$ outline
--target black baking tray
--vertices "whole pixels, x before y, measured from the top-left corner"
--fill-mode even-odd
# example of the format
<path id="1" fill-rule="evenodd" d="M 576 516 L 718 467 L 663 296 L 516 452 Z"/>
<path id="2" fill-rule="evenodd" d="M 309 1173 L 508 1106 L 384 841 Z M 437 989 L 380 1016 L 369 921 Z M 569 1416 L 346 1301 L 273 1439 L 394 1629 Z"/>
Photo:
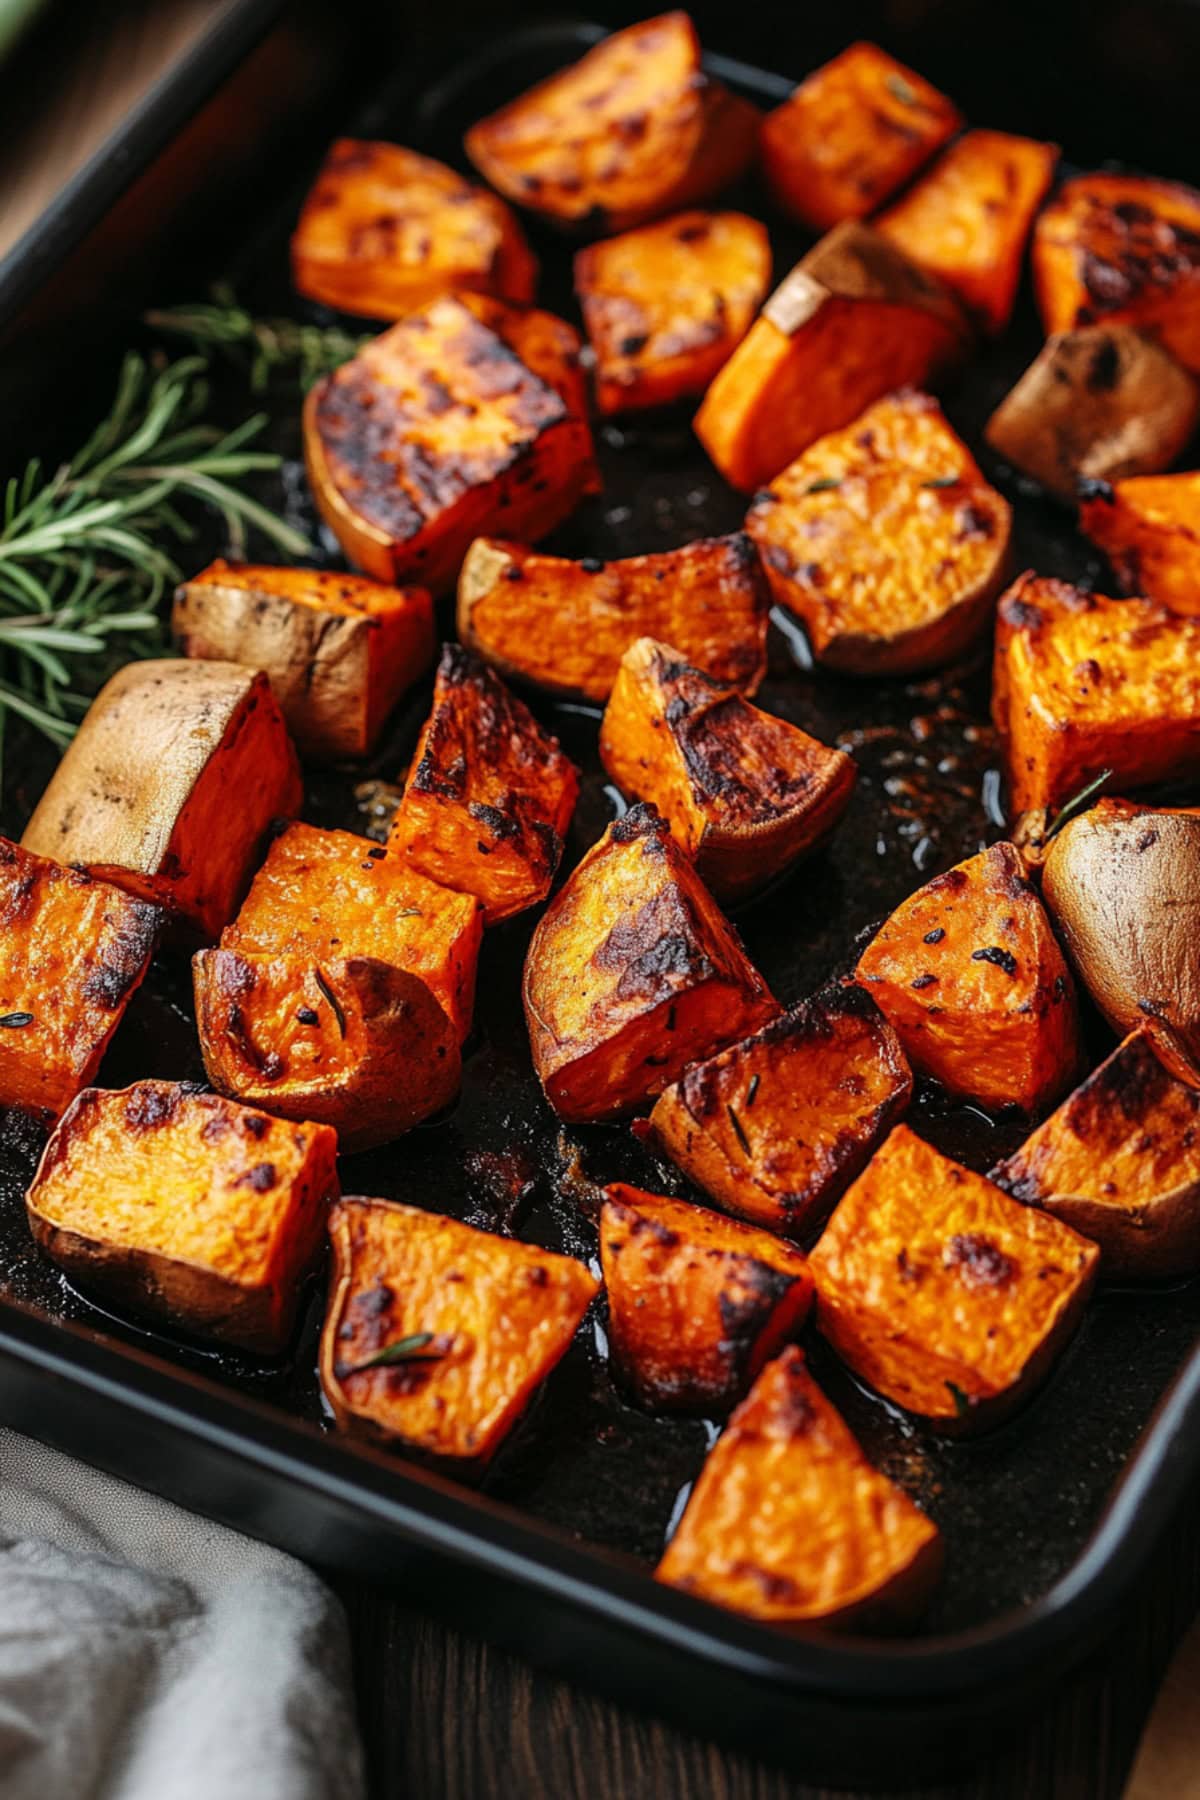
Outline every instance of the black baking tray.
<path id="1" fill-rule="evenodd" d="M 931 1511 L 947 1538 L 947 1576 L 918 1636 L 879 1641 L 782 1634 L 652 1583 L 647 1575 L 712 1438 L 710 1423 L 655 1420 L 626 1402 L 609 1373 L 599 1307 L 480 1491 L 331 1434 L 316 1384 L 317 1288 L 289 1357 L 268 1363 L 166 1338 L 90 1304 L 33 1251 L 21 1206 L 38 1134 L 14 1117 L 0 1121 L 0 1417 L 51 1444 L 326 1566 L 358 1570 L 539 1661 L 678 1722 L 833 1782 L 907 1782 L 961 1768 L 1011 1732 L 1102 1637 L 1200 1473 L 1200 1283 L 1101 1292 L 1049 1383 L 1015 1419 L 972 1442 L 924 1434 L 858 1387 L 814 1337 L 811 1364 L 876 1461 Z M 777 623 L 760 703 L 855 751 L 860 787 L 830 849 L 736 914 L 748 947 L 782 1000 L 795 1001 L 846 969 L 865 933 L 920 881 L 1002 834 L 997 756 L 987 721 L 988 652 L 928 680 L 865 683 L 812 672 L 796 635 Z M 451 1112 L 385 1149 L 342 1161 L 344 1189 L 404 1198 L 595 1260 L 592 1183 L 617 1177 L 686 1192 L 621 1126 L 559 1129 L 532 1077 L 517 990 L 531 921 L 515 920 L 487 937 L 461 1100 Z M 1083 162 L 1114 154 L 1184 180 L 1198 175 L 1193 141 L 1164 142 L 1162 110 L 1119 122 L 1107 104 L 1170 71 L 1136 66 L 1120 8 L 1096 8 L 1075 57 L 1086 78 L 1064 98 L 1045 66 L 1075 41 L 1070 7 L 1025 26 L 1016 7 L 994 58 L 978 56 L 981 8 L 909 6 L 902 30 L 884 8 L 850 7 L 767 34 L 762 22 L 699 11 L 706 42 L 772 58 L 772 73 L 714 53 L 716 70 L 765 104 L 857 31 L 879 37 L 948 88 L 976 121 L 1057 137 Z M 423 19 L 392 75 L 356 106 L 315 109 L 291 181 L 265 187 L 255 228 L 211 243 L 212 274 L 233 274 L 248 304 L 320 318 L 287 291 L 286 232 L 324 142 L 341 130 L 386 135 L 459 163 L 462 127 L 596 39 L 599 25 L 537 18 L 498 37 L 468 7 Z M 553 541 L 569 554 L 615 555 L 657 549 L 740 524 L 744 503 L 721 483 L 692 439 L 685 414 L 600 431 L 605 488 Z M 112 1086 L 145 1074 L 200 1077 L 185 962 L 164 957 L 135 1001 L 102 1072 Z M 318 823 L 379 828 L 364 777 L 396 778 L 427 706 L 427 685 L 403 706 L 372 767 L 324 773 L 310 783 L 306 816 Z M 1103 570 L 1062 513 L 989 461 L 989 472 L 1017 501 L 1017 566 L 1096 583 Z M 978 451 L 982 421 L 1038 346 L 1038 324 L 1026 295 L 1013 330 L 945 395 L 948 413 Z M 535 708 L 584 768 L 584 787 L 566 859 L 573 863 L 619 805 L 597 764 L 595 711 L 534 698 Z M 923 1088 L 911 1116 L 916 1128 L 960 1159 L 986 1170 L 1024 1131 Z M 318 536 L 298 462 L 297 394 L 284 383 L 271 395 L 284 478 L 268 497 Z M 1 826 L 17 834 L 51 767 L 43 746 L 11 744 Z M 569 252 L 534 227 L 546 303 L 570 313 Z M 1146 7 L 1133 36 L 1175 19 L 1190 32 L 1192 9 Z M 805 241 L 779 227 L 776 265 L 782 273 Z M 233 417 L 247 402 L 235 379 L 218 395 Z M 111 370 L 137 326 L 133 318 L 107 349 Z M 1038 64 L 1014 93 L 1022 47 Z M 751 185 L 734 199 L 761 214 L 765 203 Z M 222 546 L 194 545 L 195 567 Z"/>

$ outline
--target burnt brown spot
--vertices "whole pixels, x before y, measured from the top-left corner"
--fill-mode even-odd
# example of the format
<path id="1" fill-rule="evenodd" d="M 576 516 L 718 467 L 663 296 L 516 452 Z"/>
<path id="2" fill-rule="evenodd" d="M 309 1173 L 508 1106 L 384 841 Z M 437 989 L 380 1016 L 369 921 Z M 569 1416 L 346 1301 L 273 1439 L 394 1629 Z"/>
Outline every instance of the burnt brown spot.
<path id="1" fill-rule="evenodd" d="M 944 1266 L 957 1272 L 965 1285 L 973 1289 L 994 1289 L 1008 1285 L 1018 1275 L 1018 1265 L 992 1239 L 981 1233 L 964 1233 L 952 1237 L 946 1245 L 943 1256 Z"/>

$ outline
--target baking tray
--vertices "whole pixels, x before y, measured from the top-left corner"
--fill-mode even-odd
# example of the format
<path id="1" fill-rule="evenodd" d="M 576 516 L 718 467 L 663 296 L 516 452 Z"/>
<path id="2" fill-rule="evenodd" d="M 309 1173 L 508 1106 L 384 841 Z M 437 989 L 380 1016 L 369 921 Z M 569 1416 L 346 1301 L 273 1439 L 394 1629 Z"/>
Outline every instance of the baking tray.
<path id="1" fill-rule="evenodd" d="M 875 1641 L 782 1634 L 652 1583 L 647 1575 L 716 1431 L 710 1423 L 656 1420 L 626 1402 L 609 1374 L 600 1305 L 479 1491 L 330 1433 L 316 1382 L 317 1285 L 289 1357 L 270 1363 L 169 1338 L 98 1309 L 36 1255 L 26 1229 L 21 1196 L 38 1151 L 37 1133 L 14 1117 L 0 1120 L 0 1417 L 123 1477 L 327 1566 L 358 1570 L 543 1663 L 695 1729 L 830 1780 L 861 1783 L 930 1777 L 965 1765 L 1011 1731 L 1101 1637 L 1200 1471 L 1200 1283 L 1101 1292 L 1049 1383 L 1015 1419 L 974 1441 L 947 1442 L 917 1429 L 858 1387 L 810 1333 L 811 1365 L 875 1460 L 930 1510 L 946 1537 L 947 1576 L 917 1637 Z M 860 787 L 828 850 L 735 915 L 750 951 L 783 1001 L 801 998 L 847 968 L 862 937 L 919 882 L 1001 834 L 995 747 L 986 721 L 988 654 L 926 680 L 867 684 L 813 673 L 787 624 L 775 627 L 761 705 L 855 751 Z M 594 1261 L 593 1184 L 618 1177 L 680 1193 L 686 1189 L 621 1127 L 560 1128 L 536 1089 L 518 1001 L 519 975 L 532 921 L 514 920 L 487 937 L 460 1102 L 395 1145 L 343 1161 L 343 1188 L 426 1204 Z M 340 129 L 391 136 L 457 163 L 462 127 L 601 35 L 597 25 L 544 20 L 452 56 L 429 45 L 358 111 L 313 117 L 311 163 L 294 171 L 294 190 L 265 194 L 259 229 L 214 253 L 213 273 L 234 273 L 242 298 L 259 310 L 302 310 L 286 285 L 286 232 L 322 147 Z M 610 556 L 657 549 L 740 524 L 744 504 L 715 477 L 681 414 L 599 431 L 606 488 L 552 542 L 569 554 Z M 112 1086 L 145 1074 L 201 1077 L 184 961 L 165 956 L 135 1000 L 102 1072 Z M 355 783 L 402 769 L 428 702 L 427 686 L 405 703 L 372 767 L 324 774 L 310 783 L 306 816 L 318 823 L 375 828 Z M 988 465 L 1017 504 L 1017 567 L 1093 582 L 1101 569 L 1060 512 Z M 949 416 L 977 449 L 982 421 L 1041 340 L 1027 295 L 1013 330 L 945 395 Z M 566 866 L 593 841 L 618 803 L 595 758 L 597 711 L 533 699 L 585 773 Z M 1023 1127 L 920 1090 L 910 1121 L 961 1160 L 985 1169 L 1023 1136 Z M 790 45 L 789 77 L 864 27 L 921 63 L 982 121 L 1068 135 L 1056 116 L 1014 118 L 938 58 L 848 10 L 836 39 Z M 296 392 L 275 389 L 276 443 L 289 460 L 270 498 L 318 535 L 299 469 Z M 12 745 L 1 828 L 18 833 L 51 767 L 48 752 Z M 569 258 L 560 241 L 533 227 L 546 303 L 570 314 Z M 713 69 L 767 104 L 788 90 L 791 80 L 713 55 Z M 787 268 L 805 240 L 780 230 L 776 268 Z M 246 399 L 235 381 L 221 397 L 233 416 Z M 1195 177 L 1182 152 L 1159 172 Z M 743 34 L 714 22 L 709 39 L 743 42 Z M 197 544 L 196 567 L 222 546 Z M 734 199 L 763 211 L 751 187 Z"/>

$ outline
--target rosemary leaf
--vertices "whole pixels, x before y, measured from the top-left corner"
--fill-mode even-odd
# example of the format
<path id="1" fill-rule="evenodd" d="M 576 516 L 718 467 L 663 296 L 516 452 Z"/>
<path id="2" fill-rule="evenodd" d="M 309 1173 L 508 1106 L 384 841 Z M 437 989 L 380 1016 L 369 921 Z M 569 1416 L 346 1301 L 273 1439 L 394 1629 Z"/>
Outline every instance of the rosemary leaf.
<path id="1" fill-rule="evenodd" d="M 216 350 L 248 373 L 252 391 L 261 392 L 267 387 L 273 374 L 282 371 L 296 374 L 304 389 L 350 358 L 370 339 L 337 326 L 320 327 L 289 318 L 257 318 L 240 305 L 231 289 L 220 284 L 212 290 L 212 301 L 150 311 L 144 315 L 146 324 L 161 334 L 185 338 L 201 352 Z"/>
<path id="2" fill-rule="evenodd" d="M 1095 778 L 1079 790 L 1065 802 L 1045 831 L 1043 842 L 1047 843 L 1072 819 L 1085 810 L 1102 791 L 1114 772 L 1112 768 L 1106 768 Z"/>
<path id="3" fill-rule="evenodd" d="M 347 1373 L 356 1373 L 378 1367 L 390 1366 L 407 1362 L 436 1360 L 438 1353 L 429 1351 L 428 1347 L 433 1341 L 435 1335 L 431 1332 L 420 1332 L 410 1334 L 395 1341 L 357 1365 Z"/>

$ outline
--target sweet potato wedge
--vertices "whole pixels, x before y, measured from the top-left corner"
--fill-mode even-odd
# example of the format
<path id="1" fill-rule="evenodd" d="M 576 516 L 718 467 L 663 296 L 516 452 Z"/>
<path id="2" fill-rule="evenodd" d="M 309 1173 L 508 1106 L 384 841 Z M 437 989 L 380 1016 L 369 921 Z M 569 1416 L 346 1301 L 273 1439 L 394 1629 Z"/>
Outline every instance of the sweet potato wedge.
<path id="1" fill-rule="evenodd" d="M 706 1208 L 618 1184 L 608 1187 L 599 1222 L 601 1258 L 608 1301 L 608 1341 L 621 1375 L 639 1402 L 651 1410 L 698 1412 L 709 1418 L 727 1411 L 745 1392 L 765 1362 L 798 1331 L 811 1304 L 813 1287 L 804 1255 L 772 1234 L 729 1219 Z"/>
<path id="2" fill-rule="evenodd" d="M 574 285 L 595 359 L 595 391 L 598 410 L 607 415 L 661 406 L 702 393 L 749 328 L 766 295 L 771 273 L 771 250 L 765 225 L 742 214 L 692 211 L 601 242 L 575 254 Z"/>
<path id="3" fill-rule="evenodd" d="M 492 925 L 546 898 L 555 875 L 578 794 L 578 772 L 553 738 L 483 661 L 456 645 L 445 645 L 438 670 L 431 713 L 421 733 L 389 837 L 389 846 L 406 864 L 445 887 L 475 895 L 483 905 L 483 924 Z"/>
<path id="4" fill-rule="evenodd" d="M 515 217 L 503 200 L 436 161 L 391 143 L 344 138 L 334 141 L 306 198 L 291 241 L 292 278 L 297 291 L 308 298 L 358 316 L 396 320 L 445 293 L 472 289 L 521 303 L 533 300 L 538 267 Z"/>
<path id="5" fill-rule="evenodd" d="M 937 1079 L 951 1092 L 991 1107 L 1015 1106 L 1032 1113 L 1058 1100 L 1080 1071 L 1079 1024 L 1074 984 L 1044 909 L 1012 844 L 998 843 L 931 880 L 895 910 L 861 956 L 856 973 L 895 1030 L 914 1069 Z"/>
<path id="6" fill-rule="evenodd" d="M 912 673 L 942 664 L 961 654 L 984 627 L 1010 571 L 1011 507 L 984 479 L 973 458 L 930 397 L 907 389 L 880 400 L 844 429 L 825 436 L 798 457 L 757 496 L 747 516 L 746 528 L 759 547 L 773 596 L 802 620 L 816 658 L 834 668 L 861 675 Z"/>
<path id="7" fill-rule="evenodd" d="M 869 227 L 849 223 L 832 230 L 791 271 L 709 387 L 695 419 L 696 432 L 716 467 L 735 488 L 750 492 L 763 487 L 816 440 L 851 423 L 869 405 L 899 387 L 928 385 L 963 352 L 969 338 L 965 318 L 951 294 Z"/>
<path id="8" fill-rule="evenodd" d="M 618 231 L 703 201 L 738 178 L 754 157 L 760 116 L 756 108 L 704 74 L 694 26 L 686 13 L 675 10 L 611 34 L 579 60 L 469 129 L 464 140 L 467 154 L 486 179 L 506 197 L 563 226 Z"/>
<path id="9" fill-rule="evenodd" d="M 688 1069 L 660 1095 L 649 1117 L 648 1141 L 728 1211 L 790 1236 L 805 1236 L 820 1223 L 906 1109 L 912 1092 L 912 1074 L 896 1035 L 865 989 L 848 985 L 794 1007 L 745 1040 Z"/>
<path id="10" fill-rule="evenodd" d="M 950 1433 L 993 1423 L 1020 1403 L 1045 1375 L 1078 1321 L 1100 1261 L 1096 1246 L 1049 1214 L 1019 1204 L 983 1176 L 957 1165 L 900 1124 L 841 1200 L 810 1258 L 818 1289 L 818 1327 L 856 1374 L 888 1399 Z"/>
<path id="11" fill-rule="evenodd" d="M 169 660 L 134 661 L 115 674 L 97 696 L 54 773 L 23 835 L 22 846 L 36 854 L 85 868 L 136 896 L 166 908 L 179 930 L 212 939 L 235 913 L 272 822 L 298 812 L 303 791 L 296 755 L 266 674 L 225 662 Z"/>
<path id="12" fill-rule="evenodd" d="M 428 592 L 418 588 L 399 589 L 336 571 L 240 565 L 218 559 L 176 589 L 172 625 L 180 647 L 188 657 L 222 660 L 265 670 L 300 753 L 315 759 L 365 756 L 372 750 L 397 699 L 430 667 L 434 648 L 432 601 Z"/>
<path id="13" fill-rule="evenodd" d="M 626 651 L 601 725 L 600 754 L 606 770 L 627 796 L 654 804 L 711 892 L 721 900 L 737 899 L 759 887 L 823 840 L 836 825 L 853 791 L 856 772 L 852 757 L 826 746 L 786 720 L 762 712 L 732 688 L 693 668 L 672 647 L 641 637 Z"/>
<path id="14" fill-rule="evenodd" d="M 481 1471 L 522 1414 L 536 1390 L 565 1353 L 599 1285 L 582 1263 L 537 1247 L 482 1231 L 421 1209 L 378 1199 L 346 1197 L 334 1205 L 329 1223 L 334 1259 L 320 1353 L 321 1385 L 339 1428 L 449 1461 L 464 1471 Z"/>
<path id="15" fill-rule="evenodd" d="M 1200 615 L 1200 473 L 1188 472 L 1171 475 L 1133 477 L 1113 483 L 1085 482 L 1080 497 L 1080 529 L 1107 555 L 1122 593 L 1157 599 L 1177 614 Z"/>
<path id="16" fill-rule="evenodd" d="M 706 1459 L 678 1527 L 657 1568 L 656 1579 L 729 1608 L 779 1625 L 819 1623 L 831 1628 L 879 1629 L 913 1622 L 940 1573 L 942 1554 L 937 1528 L 895 1485 L 870 1465 L 849 1429 L 807 1371 L 802 1351 L 793 1345 L 765 1368 Z"/>
<path id="17" fill-rule="evenodd" d="M 500 520 L 519 537 L 536 540 L 562 521 L 598 483 L 590 433 L 583 410 L 578 337 L 568 325 L 545 314 L 523 313 L 482 296 L 443 296 L 393 326 L 311 390 L 304 406 L 304 440 L 309 479 L 317 505 L 351 562 L 378 580 L 416 583 L 438 593 L 452 583 L 472 538 Z"/>
<path id="18" fill-rule="evenodd" d="M 86 1089 L 72 1102 L 47 1144 L 27 1197 L 29 1222 L 38 1245 L 74 1282 L 123 1308 L 186 1332 L 268 1355 L 283 1349 L 290 1335 L 301 1284 L 321 1245 L 329 1205 L 338 1193 L 335 1132 L 320 1124 L 286 1123 L 183 1084 L 143 1080 L 122 1091 Z"/>
<path id="19" fill-rule="evenodd" d="M 565 1119 L 613 1118 L 637 1109 L 675 1080 L 687 1065 L 754 1031 L 778 1010 L 766 986 L 656 811 L 640 804 L 612 824 L 576 868 L 537 924 L 524 966 L 523 997 L 535 1069 L 552 1107 Z"/>
<path id="20" fill-rule="evenodd" d="M 743 533 L 700 540 L 671 551 L 602 562 L 541 555 L 513 542 L 482 537 L 473 544 L 463 566 L 458 593 L 458 627 L 461 640 L 505 675 L 560 695 L 605 702 L 612 691 L 624 653 L 638 637 L 654 637 L 675 645 L 685 658 L 717 679 L 752 695 L 765 674 L 769 592 L 755 547 Z"/>
<path id="21" fill-rule="evenodd" d="M 846 220 L 865 218 L 906 182 L 953 136 L 963 121 L 955 105 L 928 82 L 874 44 L 860 41 L 852 44 L 805 79 L 784 103 L 769 113 L 763 122 L 760 147 L 763 169 L 776 201 L 792 216 L 818 233 Z"/>

